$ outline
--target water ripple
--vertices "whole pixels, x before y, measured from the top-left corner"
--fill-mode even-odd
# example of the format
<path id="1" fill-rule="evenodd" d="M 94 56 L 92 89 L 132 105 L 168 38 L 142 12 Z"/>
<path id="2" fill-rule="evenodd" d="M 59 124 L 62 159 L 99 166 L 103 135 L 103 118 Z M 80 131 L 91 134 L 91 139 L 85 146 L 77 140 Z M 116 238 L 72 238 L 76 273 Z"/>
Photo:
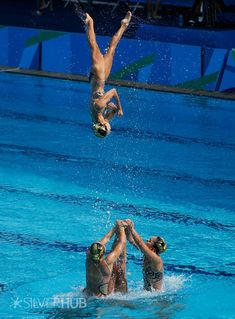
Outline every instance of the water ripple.
<path id="1" fill-rule="evenodd" d="M 157 134 L 149 131 L 147 130 L 141 131 L 143 130 L 139 130 L 127 128 L 114 128 L 113 131 L 120 135 L 125 135 L 129 137 L 141 139 L 149 139 L 161 141 L 165 141 L 167 142 L 180 144 L 187 145 L 197 144 L 201 144 L 206 146 L 232 150 L 233 151 L 235 151 L 235 144 L 231 143 L 225 143 L 221 141 L 214 141 L 200 138 L 184 136 L 174 135 L 167 133 L 161 133 Z"/>
<path id="2" fill-rule="evenodd" d="M 42 241 L 41 239 L 27 235 L 11 233 L 12 232 L 0 232 L 0 240 L 15 244 L 22 246 L 29 246 L 37 250 L 41 250 L 58 249 L 62 251 L 70 252 L 71 251 L 77 253 L 84 253 L 87 251 L 87 247 L 79 244 L 68 242 L 55 241 L 51 242 Z M 205 269 L 197 267 L 193 265 L 185 265 L 173 264 L 165 263 L 165 269 L 168 271 L 183 273 L 191 274 L 195 274 L 222 277 L 234 277 L 235 274 L 222 270 L 216 269 L 213 271 L 208 271 Z M 136 264 L 142 264 L 142 258 L 138 258 L 128 253 L 128 259 L 132 260 Z M 3 286 L 3 291 L 5 290 L 5 286 Z M 223 266 L 226 267 L 226 265 Z"/>
<path id="3" fill-rule="evenodd" d="M 153 220 L 157 219 L 160 220 L 179 224 L 183 224 L 189 226 L 193 226 L 202 225 L 214 229 L 218 231 L 233 231 L 235 225 L 229 224 L 223 224 L 216 221 L 191 216 L 178 211 L 167 211 L 159 210 L 153 207 L 140 206 L 128 204 L 119 203 L 102 198 L 98 198 L 90 196 L 78 195 L 69 195 L 50 193 L 41 192 L 37 192 L 22 188 L 13 188 L 9 186 L 5 185 L 0 185 L 0 191 L 18 194 L 26 194 L 38 197 L 42 199 L 46 199 L 59 201 L 71 204 L 78 206 L 88 205 L 92 207 L 96 206 L 96 208 L 104 211 L 111 210 L 116 210 L 121 214 L 126 215 L 127 210 L 129 215 L 136 216 L 140 216 L 146 219 Z"/>
<path id="4" fill-rule="evenodd" d="M 189 137 L 174 135 L 166 133 L 156 133 L 145 130 L 139 130 L 131 128 L 126 128 L 113 128 L 113 132 L 115 132 L 115 134 L 134 138 L 146 140 L 155 140 L 186 145 L 199 144 L 204 145 L 208 147 L 212 147 L 228 149 L 235 152 L 235 144 L 231 143 L 225 143 L 221 141 L 214 141 L 206 139 L 199 138 L 193 137 Z M 22 120 L 33 122 L 47 122 L 56 124 L 71 125 L 79 126 L 87 128 L 90 128 L 90 124 L 85 123 L 68 119 L 64 119 L 48 116 L 36 114 L 29 114 L 11 111 L 12 110 L 2 109 L 0 112 L 0 117 L 13 119 Z"/>
<path id="5" fill-rule="evenodd" d="M 24 155 L 32 157 L 34 156 L 64 162 L 74 162 L 78 163 L 82 166 L 104 167 L 109 170 L 121 172 L 125 174 L 132 174 L 133 177 L 150 176 L 156 178 L 163 178 L 168 179 L 174 182 L 179 181 L 193 183 L 198 183 L 207 186 L 228 186 L 234 188 L 235 186 L 235 181 L 231 179 L 212 178 L 210 179 L 192 175 L 182 171 L 168 170 L 162 169 L 148 168 L 140 166 L 127 164 L 127 165 L 119 164 L 95 158 L 87 157 L 80 157 L 66 154 L 62 154 L 36 147 L 30 147 L 11 144 L 6 144 L 0 143 L 0 152 L 5 153 L 13 153 L 17 152 Z"/>

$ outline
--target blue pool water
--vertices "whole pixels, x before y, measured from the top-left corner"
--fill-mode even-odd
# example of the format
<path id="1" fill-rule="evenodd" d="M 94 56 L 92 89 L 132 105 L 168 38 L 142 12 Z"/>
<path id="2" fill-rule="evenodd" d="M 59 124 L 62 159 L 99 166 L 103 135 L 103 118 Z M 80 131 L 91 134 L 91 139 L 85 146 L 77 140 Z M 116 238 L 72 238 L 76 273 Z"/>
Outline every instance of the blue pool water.
<path id="1" fill-rule="evenodd" d="M 60 80 L 0 73 L 0 125 L 1 129 L 0 144 L 0 240 L 1 244 L 0 273 L 0 318 L 54 318 L 182 318 L 234 318 L 234 210 L 235 188 L 235 102 L 209 98 L 124 88 L 118 88 L 124 111 L 124 118 L 113 120 L 113 134 L 106 139 L 97 139 L 91 132 L 88 108 L 89 84 Z M 138 232 L 145 238 L 159 234 L 166 238 L 169 248 L 163 257 L 165 265 L 165 277 L 164 288 L 161 293 L 147 293 L 142 291 L 141 254 L 128 244 L 128 278 L 129 292 L 126 296 L 114 295 L 102 300 L 86 300 L 86 305 L 66 305 L 67 300 L 81 301 L 82 295 L 81 291 L 85 284 L 85 250 L 92 242 L 101 238 L 110 228 L 117 219 L 132 218 Z M 61 304 L 54 302 L 60 297 Z"/>

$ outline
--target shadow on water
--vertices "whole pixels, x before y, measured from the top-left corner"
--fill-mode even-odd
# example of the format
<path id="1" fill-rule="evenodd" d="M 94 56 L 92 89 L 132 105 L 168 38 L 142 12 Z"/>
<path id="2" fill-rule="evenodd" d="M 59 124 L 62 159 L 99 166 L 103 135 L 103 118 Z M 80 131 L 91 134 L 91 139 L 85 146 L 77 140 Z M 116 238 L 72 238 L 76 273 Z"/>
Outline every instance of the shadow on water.
<path id="1" fill-rule="evenodd" d="M 135 318 L 148 319 L 153 318 L 166 319 L 170 319 L 175 317 L 177 313 L 181 312 L 185 307 L 182 297 L 175 294 L 167 295 L 158 295 L 155 293 L 137 293 L 134 298 L 129 295 L 125 296 L 115 295 L 109 297 L 105 299 L 88 299 L 85 307 L 55 308 L 48 309 L 39 313 L 45 316 L 46 319 L 64 319 L 87 318 L 111 318 L 115 316 L 115 318 Z"/>

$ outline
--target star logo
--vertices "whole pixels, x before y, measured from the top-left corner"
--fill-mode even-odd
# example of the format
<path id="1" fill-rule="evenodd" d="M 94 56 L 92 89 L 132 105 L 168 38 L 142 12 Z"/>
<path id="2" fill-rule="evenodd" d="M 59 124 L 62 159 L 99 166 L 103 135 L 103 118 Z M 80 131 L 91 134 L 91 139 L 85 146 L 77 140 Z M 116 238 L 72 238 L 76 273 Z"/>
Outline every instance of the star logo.
<path id="1" fill-rule="evenodd" d="M 21 307 L 22 299 L 21 301 L 19 297 L 15 298 L 17 299 L 12 299 L 11 307 L 15 308 L 20 307 Z"/>

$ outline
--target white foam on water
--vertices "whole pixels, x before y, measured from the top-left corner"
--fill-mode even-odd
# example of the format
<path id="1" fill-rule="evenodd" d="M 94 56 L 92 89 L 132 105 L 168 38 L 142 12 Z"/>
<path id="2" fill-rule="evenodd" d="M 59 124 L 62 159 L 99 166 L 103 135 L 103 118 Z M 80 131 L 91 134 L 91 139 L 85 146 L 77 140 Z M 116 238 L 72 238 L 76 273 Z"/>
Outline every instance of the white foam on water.
<path id="1" fill-rule="evenodd" d="M 150 299 L 155 298 L 159 296 L 164 296 L 169 295 L 175 293 L 183 288 L 184 288 L 186 281 L 187 283 L 190 279 L 190 278 L 183 275 L 173 275 L 169 276 L 165 276 L 163 285 L 163 289 L 160 291 L 147 291 L 143 290 L 143 281 L 141 281 L 137 283 L 137 287 L 130 288 L 128 293 L 124 295 L 123 295 L 119 293 L 112 294 L 106 297 L 106 299 L 128 300 L 143 299 Z"/>
<path id="2" fill-rule="evenodd" d="M 176 292 L 181 289 L 185 287 L 186 282 L 190 282 L 191 280 L 191 276 L 180 275 L 176 276 L 177 275 L 173 275 L 169 276 L 165 276 L 164 281 L 164 285 L 163 292 L 166 293 L 171 292 L 169 293 Z"/>
<path id="3" fill-rule="evenodd" d="M 131 285 L 128 293 L 124 295 L 120 293 L 111 294 L 105 298 L 102 298 L 102 300 L 112 301 L 119 300 L 127 300 L 132 301 L 130 300 L 156 299 L 156 297 L 162 297 L 174 294 L 185 287 L 185 283 L 190 281 L 192 277 L 187 277 L 183 275 L 172 275 L 170 276 L 165 276 L 163 285 L 163 289 L 160 291 L 147 291 L 143 290 L 143 281 L 135 282 L 135 286 Z M 66 293 L 57 294 L 52 296 L 52 306 L 56 306 L 54 305 L 53 300 L 57 303 L 59 299 L 63 304 L 63 301 L 70 299 L 82 298 L 86 298 L 82 292 L 84 287 L 77 287 L 75 292 L 73 291 Z M 101 298 L 92 297 L 88 300 L 94 300 Z"/>

